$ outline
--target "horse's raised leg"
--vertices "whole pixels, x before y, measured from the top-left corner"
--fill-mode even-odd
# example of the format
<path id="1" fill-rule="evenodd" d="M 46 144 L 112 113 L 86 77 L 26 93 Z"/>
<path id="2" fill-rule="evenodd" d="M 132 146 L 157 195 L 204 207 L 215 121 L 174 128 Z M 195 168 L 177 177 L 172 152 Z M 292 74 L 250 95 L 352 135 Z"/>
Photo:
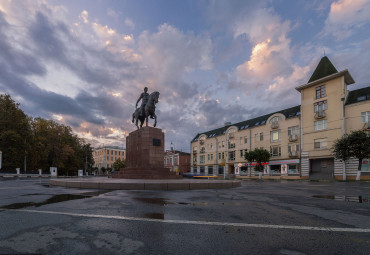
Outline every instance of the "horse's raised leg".
<path id="1" fill-rule="evenodd" d="M 157 117 L 155 113 L 153 115 L 155 121 L 153 126 L 156 127 L 157 121 Z"/>

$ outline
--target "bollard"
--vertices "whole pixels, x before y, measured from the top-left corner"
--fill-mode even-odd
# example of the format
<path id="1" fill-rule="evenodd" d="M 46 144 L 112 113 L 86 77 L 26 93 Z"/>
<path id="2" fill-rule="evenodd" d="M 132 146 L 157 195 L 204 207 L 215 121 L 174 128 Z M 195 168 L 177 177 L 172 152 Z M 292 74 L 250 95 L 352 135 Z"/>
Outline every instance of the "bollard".
<path id="1" fill-rule="evenodd" d="M 16 168 L 17 175 L 20 175 L 20 168 Z"/>
<path id="2" fill-rule="evenodd" d="M 42 173 L 42 169 L 38 169 L 39 174 L 41 177 Z"/>

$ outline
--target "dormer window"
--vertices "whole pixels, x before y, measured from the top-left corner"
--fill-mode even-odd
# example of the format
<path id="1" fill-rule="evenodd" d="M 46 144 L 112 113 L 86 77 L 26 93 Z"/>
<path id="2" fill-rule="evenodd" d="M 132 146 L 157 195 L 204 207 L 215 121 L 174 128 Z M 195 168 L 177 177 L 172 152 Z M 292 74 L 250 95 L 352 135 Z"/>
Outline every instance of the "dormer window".
<path id="1" fill-rule="evenodd" d="M 273 117 L 270 121 L 270 123 L 278 123 L 281 119 L 281 117 L 277 116 Z"/>
<path id="2" fill-rule="evenodd" d="M 324 85 L 316 87 L 316 99 L 318 99 L 326 97 L 326 87 L 327 86 Z"/>

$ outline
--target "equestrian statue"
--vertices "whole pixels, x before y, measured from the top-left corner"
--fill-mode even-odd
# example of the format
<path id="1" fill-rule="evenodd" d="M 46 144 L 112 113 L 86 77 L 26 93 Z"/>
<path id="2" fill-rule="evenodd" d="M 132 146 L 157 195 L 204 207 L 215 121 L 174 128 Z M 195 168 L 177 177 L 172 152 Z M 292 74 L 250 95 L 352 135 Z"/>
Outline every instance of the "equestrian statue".
<path id="1" fill-rule="evenodd" d="M 157 121 L 157 117 L 155 113 L 155 106 L 158 102 L 159 96 L 161 94 L 157 91 L 154 92 L 149 95 L 147 91 L 149 90 L 146 86 L 143 93 L 142 92 L 140 96 L 136 103 L 136 109 L 132 116 L 132 122 L 133 124 L 134 122 L 138 129 L 142 127 L 145 119 L 146 123 L 146 126 L 148 126 L 148 117 L 149 117 L 155 120 L 154 125 L 152 126 L 156 127 Z M 138 109 L 137 107 L 140 100 L 141 100 L 141 105 Z M 140 119 L 140 127 L 138 126 L 138 122 Z"/>

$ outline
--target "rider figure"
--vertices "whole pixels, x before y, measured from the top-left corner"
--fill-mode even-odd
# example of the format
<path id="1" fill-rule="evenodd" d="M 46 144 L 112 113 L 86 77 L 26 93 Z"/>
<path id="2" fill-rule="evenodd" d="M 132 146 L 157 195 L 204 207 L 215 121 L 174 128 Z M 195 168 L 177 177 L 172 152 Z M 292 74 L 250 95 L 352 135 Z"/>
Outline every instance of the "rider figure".
<path id="1" fill-rule="evenodd" d="M 148 102 L 149 98 L 149 94 L 147 93 L 148 89 L 149 88 L 145 87 L 144 90 L 143 94 L 142 92 L 139 98 L 136 103 L 136 108 L 137 108 L 139 101 L 142 100 L 140 108 L 142 110 L 140 111 L 142 116 L 145 116 L 145 106 Z"/>

